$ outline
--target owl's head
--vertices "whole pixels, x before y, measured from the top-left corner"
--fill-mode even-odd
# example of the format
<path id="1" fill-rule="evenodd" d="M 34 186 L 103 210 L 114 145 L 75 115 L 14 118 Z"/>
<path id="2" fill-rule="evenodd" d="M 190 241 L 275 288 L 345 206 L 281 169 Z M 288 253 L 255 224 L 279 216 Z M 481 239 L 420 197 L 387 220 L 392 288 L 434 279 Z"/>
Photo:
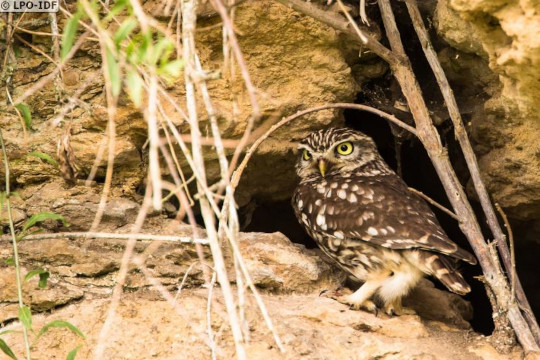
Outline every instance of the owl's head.
<path id="1" fill-rule="evenodd" d="M 375 143 L 370 137 L 358 131 L 345 128 L 332 128 L 314 132 L 300 142 L 298 147 L 299 153 L 299 158 L 296 167 L 298 176 L 303 179 L 310 178 L 316 178 L 348 173 L 358 170 L 372 163 L 376 163 L 378 167 L 388 168 L 378 153 Z"/>

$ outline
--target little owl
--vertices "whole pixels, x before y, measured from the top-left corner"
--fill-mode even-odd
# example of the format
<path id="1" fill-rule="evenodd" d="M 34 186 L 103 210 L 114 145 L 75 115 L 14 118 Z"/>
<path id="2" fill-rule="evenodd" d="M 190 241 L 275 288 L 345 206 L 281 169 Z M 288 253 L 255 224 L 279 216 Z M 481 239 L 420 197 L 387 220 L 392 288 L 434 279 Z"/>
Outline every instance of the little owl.
<path id="1" fill-rule="evenodd" d="M 394 173 L 381 157 L 372 139 L 360 132 L 349 129 L 328 129 L 312 133 L 299 144 L 300 157 L 296 166 L 297 173 L 301 180 L 294 194 L 292 201 L 297 218 L 324 253 L 334 259 L 340 267 L 364 283 L 357 291 L 349 295 L 338 297 L 338 301 L 348 304 L 353 308 L 377 312 L 377 307 L 372 300 L 376 294 L 382 302 L 384 312 L 390 315 L 411 314 L 415 311 L 401 307 L 401 300 L 419 281 L 425 274 L 434 276 L 453 292 L 463 295 L 469 292 L 470 288 L 455 267 L 456 260 L 463 260 L 471 264 L 477 263 L 475 257 L 452 242 L 441 228 L 434 214 L 424 200 L 409 190 L 404 181 Z"/>

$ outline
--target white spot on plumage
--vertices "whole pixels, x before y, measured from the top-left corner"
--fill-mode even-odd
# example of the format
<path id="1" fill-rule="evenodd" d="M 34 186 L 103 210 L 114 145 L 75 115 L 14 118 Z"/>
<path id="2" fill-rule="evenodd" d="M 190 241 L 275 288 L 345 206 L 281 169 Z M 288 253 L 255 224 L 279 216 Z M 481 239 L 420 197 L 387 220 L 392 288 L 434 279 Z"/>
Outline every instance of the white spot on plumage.
<path id="1" fill-rule="evenodd" d="M 316 218 L 316 224 L 322 227 L 323 223 L 324 225 L 326 221 L 324 214 L 318 214 Z"/>
<path id="2" fill-rule="evenodd" d="M 327 209 L 327 214 L 332 215 L 334 214 L 334 206 L 329 205 Z"/>
<path id="3" fill-rule="evenodd" d="M 302 209 L 303 207 L 303 202 L 302 200 L 298 200 L 297 205 L 299 209 Z"/>
<path id="4" fill-rule="evenodd" d="M 343 183 L 341 186 L 342 189 L 348 189 L 349 186 L 348 183 Z"/>
<path id="5" fill-rule="evenodd" d="M 315 202 L 316 207 L 317 206 L 320 206 L 322 202 L 321 199 L 317 199 Z"/>
<path id="6" fill-rule="evenodd" d="M 388 226 L 386 227 L 389 232 L 394 233 L 395 233 L 395 229 L 391 226 Z"/>
<path id="7" fill-rule="evenodd" d="M 336 189 L 338 187 L 338 183 L 337 182 L 333 182 L 330 186 L 332 189 Z"/>
<path id="8" fill-rule="evenodd" d="M 355 192 L 359 190 L 358 184 L 357 186 L 356 184 L 352 186 L 351 190 Z"/>
<path id="9" fill-rule="evenodd" d="M 337 196 L 341 198 L 342 199 L 346 199 L 347 195 L 346 191 L 341 189 L 339 190 L 337 190 Z"/>
<path id="10" fill-rule="evenodd" d="M 309 203 L 308 208 L 307 210 L 309 211 L 307 212 L 311 214 L 313 210 L 313 206 L 312 203 Z"/>
<path id="11" fill-rule="evenodd" d="M 340 239 L 344 239 L 344 233 L 341 231 L 335 231 L 334 234 L 334 236 Z"/>
<path id="12" fill-rule="evenodd" d="M 373 227 L 369 227 L 367 231 L 368 234 L 373 236 L 377 236 L 378 235 L 378 231 Z"/>
<path id="13" fill-rule="evenodd" d="M 352 203 L 356 203 L 357 202 L 357 198 L 355 194 L 354 193 L 350 193 L 349 196 L 348 200 Z"/>

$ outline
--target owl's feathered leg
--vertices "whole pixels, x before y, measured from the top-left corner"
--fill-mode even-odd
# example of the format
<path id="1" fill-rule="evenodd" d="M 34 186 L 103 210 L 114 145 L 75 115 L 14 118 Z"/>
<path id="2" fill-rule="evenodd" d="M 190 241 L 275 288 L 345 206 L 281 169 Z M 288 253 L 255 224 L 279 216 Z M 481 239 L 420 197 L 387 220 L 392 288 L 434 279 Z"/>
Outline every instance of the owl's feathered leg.
<path id="1" fill-rule="evenodd" d="M 364 309 L 370 312 L 377 313 L 377 306 L 371 299 L 374 295 L 388 279 L 393 274 L 389 271 L 380 271 L 382 272 L 373 273 L 367 278 L 362 286 L 352 294 L 338 297 L 336 300 L 342 303 L 350 305 L 352 309 L 357 310 Z"/>
<path id="2" fill-rule="evenodd" d="M 415 310 L 402 307 L 401 299 L 416 285 L 423 275 L 421 271 L 412 267 L 407 267 L 394 272 L 382 283 L 377 295 L 382 299 L 384 305 L 383 310 L 388 315 L 406 315 L 415 314 Z"/>
<path id="3" fill-rule="evenodd" d="M 364 309 L 370 312 L 377 313 L 377 308 L 374 302 L 370 300 L 370 299 L 381 285 L 383 280 L 373 280 L 371 281 L 367 281 L 357 290 L 353 293 L 348 295 L 341 296 L 336 298 L 337 301 L 344 304 L 350 305 L 351 309 L 357 310 Z"/>

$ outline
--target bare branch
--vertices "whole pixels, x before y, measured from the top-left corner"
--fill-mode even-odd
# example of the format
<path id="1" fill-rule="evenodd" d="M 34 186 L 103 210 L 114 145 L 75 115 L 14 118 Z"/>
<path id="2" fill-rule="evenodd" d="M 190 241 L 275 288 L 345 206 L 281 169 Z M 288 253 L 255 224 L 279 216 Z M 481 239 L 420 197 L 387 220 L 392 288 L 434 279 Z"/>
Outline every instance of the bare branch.
<path id="1" fill-rule="evenodd" d="M 233 174 L 231 183 L 234 188 L 238 186 L 242 173 L 253 154 L 263 141 L 267 139 L 272 133 L 288 123 L 298 118 L 307 114 L 327 109 L 336 108 L 353 109 L 370 112 L 390 121 L 415 135 L 416 135 L 416 129 L 410 126 L 395 117 L 395 116 L 374 108 L 366 105 L 346 103 L 337 103 L 333 104 L 328 104 L 315 107 L 300 111 L 293 115 L 286 117 L 274 125 L 254 142 L 247 152 L 243 160 Z"/>
<path id="2" fill-rule="evenodd" d="M 420 191 L 411 187 L 407 188 L 412 192 L 418 195 L 428 202 L 447 214 L 448 215 L 458 221 L 459 221 L 459 217 L 451 211 L 431 198 Z"/>

